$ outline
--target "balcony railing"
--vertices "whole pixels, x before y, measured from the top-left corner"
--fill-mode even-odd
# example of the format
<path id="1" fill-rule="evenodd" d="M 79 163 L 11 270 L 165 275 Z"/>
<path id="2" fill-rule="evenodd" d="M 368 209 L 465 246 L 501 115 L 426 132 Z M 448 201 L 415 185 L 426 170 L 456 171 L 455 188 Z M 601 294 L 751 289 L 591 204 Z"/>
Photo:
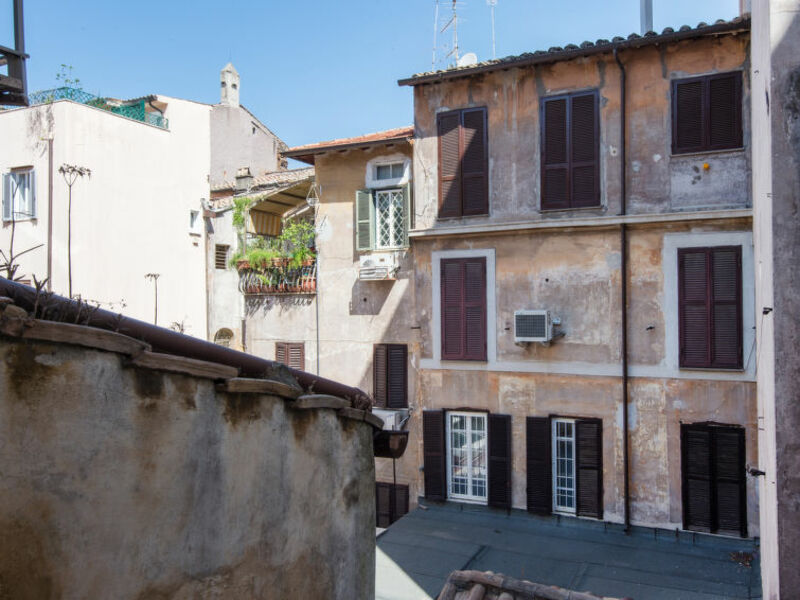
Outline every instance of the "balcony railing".
<path id="1" fill-rule="evenodd" d="M 127 118 L 152 125 L 164 129 L 168 129 L 168 119 L 158 114 L 146 111 L 144 99 L 121 104 L 110 103 L 105 99 L 79 89 L 68 87 L 62 87 L 53 89 L 36 92 L 29 94 L 29 102 L 30 106 L 46 104 L 65 99 L 102 109 Z"/>
<path id="2" fill-rule="evenodd" d="M 256 270 L 245 266 L 239 266 L 239 290 L 246 295 L 279 295 L 316 294 L 316 260 L 312 264 L 293 269 L 287 266 L 274 266 Z"/>

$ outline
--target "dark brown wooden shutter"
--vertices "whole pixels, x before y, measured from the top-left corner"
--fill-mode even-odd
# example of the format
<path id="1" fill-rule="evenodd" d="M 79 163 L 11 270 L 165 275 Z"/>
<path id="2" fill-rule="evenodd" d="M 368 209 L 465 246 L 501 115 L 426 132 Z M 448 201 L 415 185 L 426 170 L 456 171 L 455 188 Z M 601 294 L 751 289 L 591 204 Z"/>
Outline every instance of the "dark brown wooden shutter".
<path id="1" fill-rule="evenodd" d="M 603 502 L 602 421 L 598 419 L 581 419 L 576 421 L 576 455 L 577 459 L 576 470 L 577 505 L 577 516 L 587 516 L 599 519 L 603 519 Z"/>
<path id="2" fill-rule="evenodd" d="M 685 529 L 698 529 L 704 531 L 711 531 L 712 527 L 711 502 L 712 487 L 711 476 L 711 434 L 707 426 L 681 425 L 683 499 L 683 517 Z"/>
<path id="3" fill-rule="evenodd" d="M 742 106 L 742 96 L 741 92 L 742 75 L 738 72 L 723 75 L 710 77 L 708 83 L 708 149 L 715 149 L 734 148 L 742 145 L 742 126 L 741 122 Z"/>
<path id="4" fill-rule="evenodd" d="M 745 462 L 745 437 L 743 428 L 735 427 L 712 428 L 714 465 L 714 484 L 716 523 L 716 530 L 740 534 L 743 538 L 747 536 Z"/>
<path id="5" fill-rule="evenodd" d="M 227 258 L 229 247 L 228 245 L 215 244 L 215 269 L 222 270 L 227 269 Z"/>
<path id="6" fill-rule="evenodd" d="M 385 407 L 387 402 L 387 378 L 388 366 L 387 357 L 388 359 L 387 345 L 383 344 L 375 344 L 373 351 L 373 389 L 375 404 L 380 407 Z"/>
<path id="7" fill-rule="evenodd" d="M 393 501 L 391 521 L 392 523 L 396 521 L 401 517 L 408 513 L 409 509 L 409 486 L 407 485 L 398 484 L 393 486 Z"/>
<path id="8" fill-rule="evenodd" d="M 549 417 L 526 417 L 526 469 L 527 491 L 527 509 L 531 512 L 541 514 L 550 514 L 552 510 L 552 493 L 551 426 Z"/>
<path id="9" fill-rule="evenodd" d="M 704 145 L 705 120 L 704 113 L 704 84 L 702 80 L 693 79 L 686 81 L 674 81 L 673 86 L 673 153 L 700 151 Z"/>
<path id="10" fill-rule="evenodd" d="M 743 364 L 741 266 L 741 246 L 713 248 L 709 250 L 710 259 L 711 289 L 710 318 L 712 330 L 710 337 L 712 350 L 710 366 L 720 368 L 742 368 Z"/>
<path id="11" fill-rule="evenodd" d="M 708 367 L 711 361 L 710 348 L 710 322 L 708 313 L 709 301 L 708 278 L 709 280 L 708 257 L 707 249 L 678 249 L 678 255 L 680 367 Z"/>
<path id="12" fill-rule="evenodd" d="M 443 359 L 461 359 L 464 353 L 463 346 L 463 300 L 464 276 L 463 261 L 456 259 L 443 259 L 440 264 L 441 292 L 441 305 L 442 349 L 441 353 Z"/>
<path id="13" fill-rule="evenodd" d="M 445 217 L 459 216 L 462 210 L 461 203 L 461 142 L 460 111 L 438 114 L 437 121 L 439 148 L 439 217 Z"/>
<path id="14" fill-rule="evenodd" d="M 542 126 L 541 141 L 542 186 L 541 201 L 541 209 L 564 209 L 569 207 L 569 160 L 568 151 L 567 96 L 543 100 L 541 122 Z"/>
<path id="15" fill-rule="evenodd" d="M 424 410 L 423 415 L 423 445 L 425 497 L 431 500 L 445 500 L 447 496 L 446 483 L 446 468 L 444 412 L 440 410 Z"/>
<path id="16" fill-rule="evenodd" d="M 486 112 L 485 108 L 464 110 L 461 113 L 462 133 L 461 137 L 462 145 L 461 174 L 462 178 L 461 186 L 462 192 L 462 215 L 479 215 L 488 213 L 488 193 Z"/>
<path id="17" fill-rule="evenodd" d="M 288 366 L 287 355 L 287 344 L 283 342 L 275 342 L 275 361 Z"/>
<path id="18" fill-rule="evenodd" d="M 487 354 L 487 335 L 486 314 L 487 310 L 486 279 L 486 261 L 485 257 L 464 259 L 464 292 L 463 325 L 464 337 L 463 344 L 464 352 L 462 358 L 466 360 L 486 360 Z"/>
<path id="19" fill-rule="evenodd" d="M 387 392 L 386 407 L 396 409 L 408 407 L 407 396 L 407 346 L 402 344 L 391 344 L 386 345 L 387 351 L 387 366 L 386 386 Z"/>
<path id="20" fill-rule="evenodd" d="M 599 206 L 600 202 L 599 191 L 598 131 L 597 104 L 597 93 L 593 93 L 574 95 L 570 97 L 570 117 L 569 122 L 570 138 L 570 208 L 578 208 Z"/>
<path id="21" fill-rule="evenodd" d="M 707 248 L 687 248 L 678 250 L 680 366 L 692 368 L 743 368 L 741 265 L 741 246 Z"/>
<path id="22" fill-rule="evenodd" d="M 488 505 L 503 508 L 511 508 L 512 503 L 511 440 L 511 416 L 500 414 L 488 414 L 488 445 L 489 449 L 488 474 Z"/>
<path id="23" fill-rule="evenodd" d="M 376 506 L 376 523 L 377 527 L 386 528 L 391 524 L 392 520 L 391 502 L 392 490 L 392 483 L 376 482 L 375 486 Z"/>

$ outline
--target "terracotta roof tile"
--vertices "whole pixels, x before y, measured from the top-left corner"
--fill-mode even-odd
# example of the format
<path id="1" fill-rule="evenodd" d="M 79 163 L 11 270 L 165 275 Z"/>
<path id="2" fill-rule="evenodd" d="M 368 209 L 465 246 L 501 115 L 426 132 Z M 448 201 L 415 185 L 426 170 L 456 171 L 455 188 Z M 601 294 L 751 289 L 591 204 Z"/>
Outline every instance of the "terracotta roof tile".
<path id="1" fill-rule="evenodd" d="M 356 146 L 362 144 L 368 145 L 413 137 L 414 131 L 414 126 L 407 126 L 348 138 L 343 138 L 320 142 L 289 148 L 289 150 L 283 153 L 284 156 L 295 157 L 314 154 L 323 151 L 345 147 Z"/>

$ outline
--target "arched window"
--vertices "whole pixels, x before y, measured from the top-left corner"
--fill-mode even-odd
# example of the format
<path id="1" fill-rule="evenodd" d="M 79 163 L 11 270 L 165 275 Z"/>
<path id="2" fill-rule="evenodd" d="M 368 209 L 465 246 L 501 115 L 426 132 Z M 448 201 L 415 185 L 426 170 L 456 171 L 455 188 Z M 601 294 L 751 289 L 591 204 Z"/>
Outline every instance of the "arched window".
<path id="1" fill-rule="evenodd" d="M 225 347 L 230 347 L 233 337 L 233 333 L 230 329 L 222 328 L 215 333 L 214 339 L 214 343 L 218 344 Z"/>

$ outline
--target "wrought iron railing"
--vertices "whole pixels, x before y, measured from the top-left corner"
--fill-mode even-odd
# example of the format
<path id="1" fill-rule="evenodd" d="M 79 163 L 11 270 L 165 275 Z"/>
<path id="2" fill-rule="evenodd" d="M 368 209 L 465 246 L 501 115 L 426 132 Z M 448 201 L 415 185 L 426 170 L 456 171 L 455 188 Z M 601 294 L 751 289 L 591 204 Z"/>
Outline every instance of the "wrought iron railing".
<path id="1" fill-rule="evenodd" d="M 96 107 L 130 119 L 150 124 L 163 129 L 168 129 L 168 120 L 161 115 L 147 112 L 144 100 L 118 105 L 109 103 L 105 98 L 99 97 L 79 89 L 67 87 L 54 88 L 28 94 L 30 106 L 46 104 L 65 99 Z"/>
<path id="2" fill-rule="evenodd" d="M 313 264 L 296 268 L 290 268 L 286 266 L 272 266 L 261 269 L 239 268 L 239 291 L 246 295 L 312 294 L 316 294 L 316 260 Z"/>

